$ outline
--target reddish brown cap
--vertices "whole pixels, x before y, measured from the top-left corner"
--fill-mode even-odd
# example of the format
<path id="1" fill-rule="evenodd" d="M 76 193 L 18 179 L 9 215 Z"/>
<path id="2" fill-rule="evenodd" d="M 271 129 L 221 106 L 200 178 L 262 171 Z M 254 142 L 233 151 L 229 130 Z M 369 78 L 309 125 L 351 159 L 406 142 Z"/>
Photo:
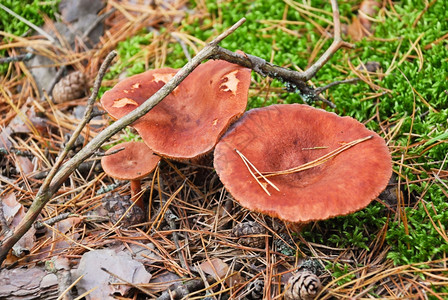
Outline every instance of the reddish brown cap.
<path id="1" fill-rule="evenodd" d="M 161 158 L 154 154 L 146 144 L 142 142 L 123 142 L 125 143 L 118 144 L 109 149 L 106 153 L 107 154 L 117 149 L 124 148 L 123 150 L 113 154 L 102 157 L 101 162 L 102 167 L 105 173 L 114 178 L 122 180 L 134 180 L 143 178 L 154 170 Z"/>
<path id="2" fill-rule="evenodd" d="M 220 137 L 234 120 L 242 115 L 246 107 L 251 70 L 220 60 L 215 61 L 209 61 L 199 66 L 168 96 L 148 113 L 133 124 L 147 145 L 155 152 L 167 157 L 179 159 L 193 158 L 211 151 Z M 101 100 L 103 107 L 116 119 L 120 118 L 133 110 L 140 105 L 158 90 L 176 74 L 177 70 L 168 68 L 153 70 L 127 78 L 119 83 L 112 89 L 104 94 Z"/>
<path id="3" fill-rule="evenodd" d="M 277 105 L 251 110 L 235 123 L 219 142 L 215 149 L 214 165 L 221 180 L 226 188 L 243 207 L 291 222 L 308 222 L 348 214 L 365 207 L 384 190 L 392 173 L 391 157 L 384 140 L 379 136 L 351 117 L 344 117 L 305 105 L 293 104 L 289 105 Z M 290 169 L 315 160 L 347 143 L 369 136 L 373 137 L 342 152 L 324 163 L 310 169 L 292 174 L 269 177 L 270 181 L 276 185 L 280 191 L 268 187 L 271 197 L 265 192 L 250 173 L 235 149 L 239 150 L 261 173 Z"/>

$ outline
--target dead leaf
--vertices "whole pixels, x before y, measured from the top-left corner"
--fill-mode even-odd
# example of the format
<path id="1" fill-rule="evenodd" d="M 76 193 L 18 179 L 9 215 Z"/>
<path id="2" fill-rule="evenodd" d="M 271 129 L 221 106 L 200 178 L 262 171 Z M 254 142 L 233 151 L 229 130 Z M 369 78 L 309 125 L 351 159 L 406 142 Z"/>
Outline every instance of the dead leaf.
<path id="1" fill-rule="evenodd" d="M 120 98 L 122 99 L 118 99 L 114 100 L 114 105 L 113 103 L 112 107 L 120 108 L 123 107 L 127 105 L 133 105 L 138 106 L 138 103 L 135 101 L 129 98 Z"/>
<path id="2" fill-rule="evenodd" d="M 347 30 L 347 34 L 355 41 L 359 41 L 363 38 L 373 33 L 371 19 L 376 17 L 381 6 L 381 1 L 377 0 L 364 0 L 361 4 L 358 12 L 358 16 L 354 16 L 352 19 L 352 23 L 348 26 Z"/>
<path id="3" fill-rule="evenodd" d="M 22 171 L 24 175 L 27 175 L 34 171 L 34 166 L 30 159 L 26 157 L 22 156 L 17 156 L 15 160 L 16 168 L 17 169 Z"/>
<path id="4" fill-rule="evenodd" d="M 18 113 L 11 121 L 8 126 L 12 133 L 28 133 L 32 132 L 36 133 L 36 129 L 40 134 L 45 133 L 48 125 L 46 119 L 43 118 L 37 115 L 34 106 L 26 106 L 22 107 Z M 31 99 L 27 100 L 28 103 Z"/>
<path id="5" fill-rule="evenodd" d="M 371 23 L 370 18 L 374 18 L 378 13 L 378 12 L 381 7 L 381 2 L 383 1 L 375 0 L 363 0 L 361 4 L 358 12 L 359 20 L 360 22 L 367 31 L 372 32 L 371 29 L 372 24 Z"/>
<path id="6" fill-rule="evenodd" d="M 10 229 L 13 230 L 21 221 L 25 215 L 25 208 L 21 204 L 17 202 L 15 194 L 11 192 L 4 197 L 1 202 L 5 218 Z M 36 230 L 32 226 L 13 247 L 11 253 L 6 260 L 6 264 L 14 263 L 16 259 L 21 257 L 32 248 L 35 242 L 35 234 Z"/>
<path id="7" fill-rule="evenodd" d="M 54 226 L 60 233 L 64 234 L 68 237 L 66 238 L 57 233 L 53 232 L 53 230 L 46 230 L 45 235 L 45 239 L 48 239 L 50 242 L 40 249 L 40 251 L 33 257 L 37 259 L 43 260 L 54 255 L 60 254 L 68 249 L 74 245 L 69 239 L 77 241 L 80 236 L 80 234 L 76 232 L 69 232 L 71 229 L 82 221 L 82 218 L 78 217 L 71 217 L 64 220 L 60 221 Z"/>
<path id="8" fill-rule="evenodd" d="M 83 255 L 78 268 L 75 272 L 75 280 L 81 276 L 84 277 L 76 284 L 79 294 L 91 291 L 86 297 L 87 300 L 100 300 L 116 299 L 111 295 L 118 293 L 123 296 L 129 291 L 131 287 L 126 285 L 122 285 L 114 284 L 122 281 L 110 275 L 100 268 L 105 268 L 110 272 L 131 283 L 136 284 L 148 283 L 151 278 L 151 274 L 147 272 L 143 264 L 137 261 L 132 259 L 130 254 L 126 252 L 121 252 L 117 253 L 113 250 L 107 249 L 101 249 L 88 252 Z"/>
<path id="9" fill-rule="evenodd" d="M 12 130 L 8 127 L 4 128 L 2 128 L 0 134 L 0 147 L 2 148 L 4 148 L 9 151 L 12 146 L 12 144 L 10 140 L 9 139 L 12 132 Z"/>
<path id="10" fill-rule="evenodd" d="M 17 215 L 22 206 L 21 204 L 16 201 L 16 198 L 15 193 L 11 192 L 2 198 L 1 200 L 3 212 L 8 225 L 10 226 L 14 217 Z"/>
<path id="11" fill-rule="evenodd" d="M 364 37 L 366 36 L 364 31 L 363 26 L 359 20 L 359 18 L 353 15 L 352 22 L 348 27 L 347 30 L 347 34 L 355 41 L 359 41 Z"/>
<path id="12" fill-rule="evenodd" d="M 211 276 L 216 280 L 219 280 L 223 278 L 227 275 L 229 268 L 229 266 L 219 258 L 214 258 L 212 259 L 204 262 L 199 265 L 200 269 L 205 273 Z"/>

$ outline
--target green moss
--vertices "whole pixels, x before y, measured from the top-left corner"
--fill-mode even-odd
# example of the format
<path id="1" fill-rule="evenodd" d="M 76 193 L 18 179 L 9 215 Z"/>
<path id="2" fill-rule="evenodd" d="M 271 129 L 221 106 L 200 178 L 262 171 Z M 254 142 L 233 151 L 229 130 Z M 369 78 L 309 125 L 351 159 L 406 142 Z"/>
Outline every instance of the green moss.
<path id="1" fill-rule="evenodd" d="M 57 11 L 57 6 L 60 1 L 50 1 L 28 0 L 2 0 L 1 3 L 8 8 L 38 27 L 44 23 L 43 14 L 53 17 L 55 12 Z M 0 9 L 0 30 L 10 33 L 17 36 L 22 36 L 30 29 L 27 25 L 11 15 L 3 9 Z M 8 64 L 0 64 L 0 74 L 5 73 L 8 67 Z M 6 51 L 4 50 L 0 50 L 0 56 L 6 56 Z"/>

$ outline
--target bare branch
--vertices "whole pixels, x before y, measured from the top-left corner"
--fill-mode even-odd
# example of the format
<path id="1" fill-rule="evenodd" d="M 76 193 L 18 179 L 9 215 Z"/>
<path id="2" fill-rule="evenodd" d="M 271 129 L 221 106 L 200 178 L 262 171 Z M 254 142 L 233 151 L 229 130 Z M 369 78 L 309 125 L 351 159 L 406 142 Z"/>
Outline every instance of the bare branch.
<path id="1" fill-rule="evenodd" d="M 354 48 L 355 46 L 342 40 L 341 33 L 341 27 L 339 11 L 337 0 L 331 0 L 332 8 L 333 12 L 334 32 L 333 42 L 330 46 L 318 60 L 309 68 L 303 73 L 306 81 L 310 79 L 315 76 L 318 71 L 322 68 L 325 63 L 327 63 L 334 53 L 342 47 Z"/>
<path id="2" fill-rule="evenodd" d="M 35 221 L 46 204 L 57 191 L 66 179 L 75 171 L 78 166 L 95 152 L 104 142 L 115 134 L 147 113 L 177 87 L 201 62 L 213 55 L 217 51 L 218 43 L 233 32 L 246 21 L 243 18 L 207 45 L 170 80 L 158 91 L 132 112 L 120 119 L 110 126 L 101 132 L 94 138 L 81 150 L 61 167 L 56 173 L 56 171 L 62 159 L 60 158 L 50 173 L 55 173 L 39 190 L 34 200 L 26 214 L 22 220 L 14 230 L 14 233 L 0 242 L 0 266 L 9 251 L 14 245 L 29 229 Z M 92 109 L 88 107 L 86 111 L 82 125 L 80 124 L 75 133 L 79 131 L 78 135 L 90 119 Z M 99 75 L 92 94 L 88 101 L 89 104 L 95 101 L 102 78 Z M 76 139 L 76 137 L 72 137 L 65 149 L 65 151 L 70 148 Z"/>
<path id="3" fill-rule="evenodd" d="M 279 80 L 285 84 L 286 89 L 290 92 L 298 93 L 303 97 L 306 102 L 315 101 L 322 101 L 334 108 L 334 104 L 319 96 L 322 91 L 331 87 L 337 84 L 348 83 L 343 81 L 330 85 L 320 89 L 315 89 L 309 86 L 306 82 L 315 76 L 318 71 L 327 63 L 336 51 L 343 47 L 353 48 L 353 45 L 343 41 L 341 35 L 341 28 L 338 4 L 336 0 L 331 0 L 333 12 L 334 32 L 334 39 L 331 45 L 324 53 L 310 68 L 303 72 L 299 72 L 285 68 L 272 64 L 261 58 L 247 54 L 242 55 L 223 48 L 219 47 L 216 54 L 210 58 L 225 60 L 253 70 L 263 76 L 267 76 Z"/>

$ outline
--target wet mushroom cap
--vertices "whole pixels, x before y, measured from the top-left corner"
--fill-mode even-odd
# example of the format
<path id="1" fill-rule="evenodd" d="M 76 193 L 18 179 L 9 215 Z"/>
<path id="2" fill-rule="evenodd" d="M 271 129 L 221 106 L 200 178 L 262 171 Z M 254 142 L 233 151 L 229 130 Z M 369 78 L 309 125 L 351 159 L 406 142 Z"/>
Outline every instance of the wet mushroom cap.
<path id="1" fill-rule="evenodd" d="M 151 149 L 155 152 L 167 157 L 177 159 L 187 159 L 197 157 L 211 151 L 220 137 L 232 122 L 242 115 L 246 109 L 251 70 L 220 60 L 211 60 L 199 66 L 169 95 L 149 112 L 132 125 Z M 151 70 L 128 78 L 120 82 L 112 89 L 105 93 L 101 100 L 103 106 L 115 119 L 119 119 L 136 108 L 156 92 L 177 73 L 177 69 L 163 68 L 165 69 Z"/>
<path id="2" fill-rule="evenodd" d="M 101 162 L 102 167 L 105 173 L 114 178 L 122 180 L 135 180 L 143 178 L 154 170 L 160 160 L 160 157 L 154 154 L 146 144 L 142 142 L 126 142 L 115 145 L 106 152 L 106 154 L 119 149 L 124 148 L 124 149 L 116 153 L 102 157 Z"/>
<path id="3" fill-rule="evenodd" d="M 287 221 L 304 223 L 349 214 L 365 207 L 384 190 L 392 173 L 391 157 L 384 140 L 352 117 L 344 117 L 305 105 L 292 104 L 290 105 L 274 105 L 263 108 L 250 110 L 229 129 L 216 146 L 214 154 L 214 166 L 225 187 L 241 205 L 249 209 L 267 214 Z M 372 135 L 373 137 L 344 151 L 322 164 L 307 170 L 291 174 L 268 177 L 279 188 L 279 192 L 268 186 L 269 196 L 256 182 L 235 149 L 239 150 L 260 172 L 271 172 L 289 169 L 317 159 L 347 143 Z"/>

